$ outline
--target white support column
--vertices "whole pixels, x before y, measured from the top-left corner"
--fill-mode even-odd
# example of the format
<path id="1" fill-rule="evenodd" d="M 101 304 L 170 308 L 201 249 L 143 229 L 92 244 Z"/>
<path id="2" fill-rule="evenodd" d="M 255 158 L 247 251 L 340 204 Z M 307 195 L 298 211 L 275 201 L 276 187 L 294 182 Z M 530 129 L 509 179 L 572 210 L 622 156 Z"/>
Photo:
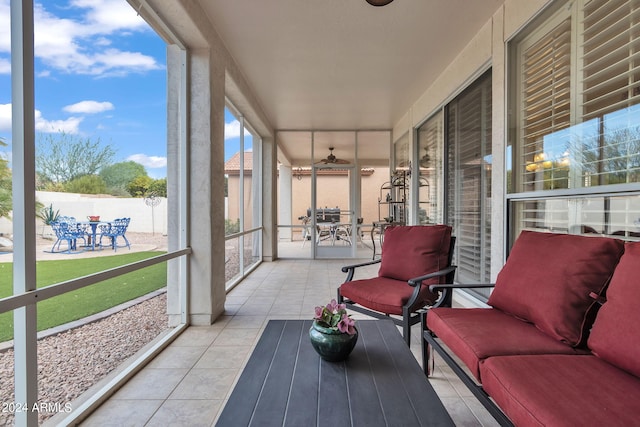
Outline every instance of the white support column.
<path id="1" fill-rule="evenodd" d="M 291 166 L 286 166 L 281 164 L 279 168 L 279 180 L 278 185 L 280 198 L 279 205 L 279 223 L 286 225 L 290 225 L 295 222 L 292 213 L 292 170 Z M 291 228 L 286 227 L 278 230 L 278 240 L 289 242 L 292 241 L 292 237 L 293 233 Z M 295 223 L 300 223 L 299 221 Z"/>
<path id="2" fill-rule="evenodd" d="M 187 178 L 188 136 L 187 128 L 188 118 L 188 83 L 187 52 L 176 45 L 167 45 L 167 151 L 168 157 L 167 178 L 168 205 L 167 209 L 168 249 L 175 250 L 189 246 L 188 235 L 189 224 L 187 220 L 189 204 L 188 182 Z M 169 326 L 175 326 L 188 322 L 187 314 L 188 310 L 188 280 L 186 259 L 168 261 L 167 282 L 168 293 L 167 304 L 167 312 L 169 316 Z"/>
<path id="3" fill-rule="evenodd" d="M 34 47 L 33 4 L 32 0 L 11 0 L 11 19 L 12 142 L 14 252 L 13 271 L 13 288 L 15 295 L 36 289 L 35 247 L 35 150 L 34 146 L 35 132 L 34 103 Z M 35 303 L 14 310 L 14 321 L 15 399 L 13 403 L 24 405 L 25 411 L 16 411 L 15 416 L 15 426 L 38 425 L 38 411 L 31 411 L 37 401 L 38 380 L 37 375 L 37 313 Z"/>
<path id="4" fill-rule="evenodd" d="M 190 159 L 189 194 L 191 210 L 189 216 L 190 229 L 189 234 L 193 253 L 190 257 L 189 268 L 190 275 L 189 290 L 190 323 L 196 325 L 209 325 L 223 312 L 226 295 L 225 288 L 224 174 L 224 120 L 225 98 L 225 71 L 222 65 L 216 63 L 209 49 L 198 49 L 190 52 L 189 64 L 190 96 L 190 116 L 189 127 L 190 131 L 189 154 Z"/>
<path id="5" fill-rule="evenodd" d="M 204 48 L 185 52 L 177 46 L 169 46 L 167 52 L 168 84 L 168 152 L 169 156 L 168 177 L 168 193 L 172 203 L 169 209 L 169 248 L 174 249 L 181 245 L 190 245 L 193 251 L 189 258 L 187 266 L 170 265 L 168 272 L 168 305 L 169 323 L 173 326 L 186 321 L 193 325 L 209 325 L 223 312 L 226 295 L 225 287 L 224 194 L 224 133 L 225 81 L 224 69 L 213 61 L 210 50 Z M 186 281 L 186 289 L 180 290 L 180 281 Z M 186 223 L 179 219 L 183 216 L 187 217 Z M 187 175 L 183 177 L 184 169 L 188 170 Z M 183 230 L 186 237 L 181 242 Z"/>
<path id="6" fill-rule="evenodd" d="M 273 261 L 277 259 L 277 166 L 277 148 L 275 139 L 270 137 L 265 137 L 262 141 L 262 150 L 263 168 L 262 172 L 263 188 L 263 223 L 264 227 L 263 240 L 263 261 Z"/>

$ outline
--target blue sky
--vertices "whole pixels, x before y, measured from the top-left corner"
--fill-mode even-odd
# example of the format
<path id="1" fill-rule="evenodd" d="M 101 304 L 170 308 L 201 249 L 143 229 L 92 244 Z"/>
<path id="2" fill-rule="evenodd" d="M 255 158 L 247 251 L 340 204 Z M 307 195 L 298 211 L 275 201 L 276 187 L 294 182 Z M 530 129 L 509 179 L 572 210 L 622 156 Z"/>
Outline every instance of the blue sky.
<path id="1" fill-rule="evenodd" d="M 110 144 L 116 151 L 115 162 L 133 160 L 144 165 L 152 178 L 166 177 L 166 51 L 164 41 L 142 20 L 125 0 L 81 0 L 51 1 L 35 2 L 35 103 L 36 131 L 39 136 L 62 131 L 93 139 L 99 138 L 103 144 Z M 8 0 L 0 0 L 0 135 L 10 146 L 0 148 L 0 153 L 10 160 L 11 138 L 10 17 Z M 237 151 L 238 122 L 227 112 L 225 158 Z"/>

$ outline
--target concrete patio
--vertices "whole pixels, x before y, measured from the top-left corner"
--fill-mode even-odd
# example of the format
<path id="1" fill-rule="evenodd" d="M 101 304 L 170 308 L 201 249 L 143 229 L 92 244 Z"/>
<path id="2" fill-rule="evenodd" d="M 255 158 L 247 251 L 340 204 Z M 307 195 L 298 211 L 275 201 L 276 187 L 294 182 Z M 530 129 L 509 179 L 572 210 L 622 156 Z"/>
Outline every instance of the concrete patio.
<path id="1" fill-rule="evenodd" d="M 50 252 L 56 239 L 46 239 L 38 235 L 36 241 L 36 258 L 38 261 L 45 260 L 66 260 L 123 254 L 132 252 L 155 251 L 167 251 L 167 236 L 159 233 L 149 233 L 127 232 L 127 237 L 131 243 L 131 248 L 121 247 L 119 246 L 116 251 L 112 250 L 109 246 L 92 250 L 81 248 L 70 253 L 64 251 L 67 249 L 66 242 L 61 243 L 63 251 Z M 11 251 L 5 252 L 0 251 L 0 262 L 13 262 L 13 254 Z M 119 240 L 119 244 L 123 243 Z"/>
<path id="2" fill-rule="evenodd" d="M 180 426 L 213 425 L 230 394 L 268 319 L 310 319 L 313 315 L 314 307 L 325 303 L 335 296 L 336 286 L 344 280 L 344 274 L 339 271 L 345 260 L 282 260 L 275 262 L 261 264 L 258 269 L 229 293 L 225 305 L 226 313 L 211 326 L 190 327 L 166 349 L 81 424 L 87 426 L 124 425 L 135 426 L 173 425 Z M 457 425 L 472 426 L 488 426 L 497 424 L 450 370 L 436 359 L 436 372 L 430 381 Z M 420 362 L 419 325 L 414 325 L 412 333 L 412 352 Z M 369 267 L 369 273 L 376 274 L 377 266 Z M 356 313 L 353 318 L 366 318 Z"/>

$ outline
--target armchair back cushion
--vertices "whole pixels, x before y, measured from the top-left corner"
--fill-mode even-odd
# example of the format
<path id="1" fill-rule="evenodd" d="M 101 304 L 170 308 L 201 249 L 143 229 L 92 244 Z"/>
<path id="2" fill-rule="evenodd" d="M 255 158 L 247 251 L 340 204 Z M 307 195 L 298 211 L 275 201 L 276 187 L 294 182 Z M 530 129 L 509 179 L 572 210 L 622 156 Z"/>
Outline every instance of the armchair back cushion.
<path id="1" fill-rule="evenodd" d="M 603 293 L 624 250 L 624 242 L 616 239 L 563 234 L 523 231 L 515 243 L 505 265 L 498 275 L 495 288 L 488 301 L 489 305 L 533 324 L 540 330 L 553 337 L 572 346 L 584 345 L 596 308 L 594 299 L 590 297 L 591 291 L 599 296 Z"/>
<path id="2" fill-rule="evenodd" d="M 386 277 L 404 281 L 438 271 L 448 266 L 451 237 L 451 227 L 446 225 L 435 225 L 431 226 L 396 226 L 388 227 L 385 231 L 382 249 L 382 259 L 380 268 L 378 273 L 380 277 Z M 440 283 L 438 278 L 423 282 L 426 284 Z"/>
<path id="3" fill-rule="evenodd" d="M 640 263 L 640 243 L 626 243 L 624 253 L 607 290 L 607 300 L 599 311 L 588 340 L 588 345 L 594 354 L 606 361 L 640 378 L 640 311 L 638 305 L 640 301 L 640 279 L 638 267 Z"/>

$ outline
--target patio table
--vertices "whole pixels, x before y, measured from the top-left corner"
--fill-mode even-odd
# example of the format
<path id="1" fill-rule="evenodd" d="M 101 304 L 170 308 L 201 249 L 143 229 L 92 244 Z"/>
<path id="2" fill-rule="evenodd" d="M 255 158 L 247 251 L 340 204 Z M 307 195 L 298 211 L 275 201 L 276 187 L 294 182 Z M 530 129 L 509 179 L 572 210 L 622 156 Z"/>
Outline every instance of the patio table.
<path id="1" fill-rule="evenodd" d="M 266 327 L 217 422 L 217 426 L 367 426 L 393 426 L 436 425 L 453 426 L 453 422 L 394 324 L 388 320 L 361 320 L 356 323 L 359 333 L 358 343 L 346 362 L 331 363 L 321 360 L 311 345 L 308 334 L 312 321 L 294 320 L 270 320 Z"/>
<path id="2" fill-rule="evenodd" d="M 79 221 L 76 223 L 83 225 L 89 225 L 92 233 L 88 234 L 89 238 L 86 249 L 89 250 L 95 250 L 95 244 L 97 233 L 97 228 L 99 224 L 110 224 L 110 221 Z"/>

